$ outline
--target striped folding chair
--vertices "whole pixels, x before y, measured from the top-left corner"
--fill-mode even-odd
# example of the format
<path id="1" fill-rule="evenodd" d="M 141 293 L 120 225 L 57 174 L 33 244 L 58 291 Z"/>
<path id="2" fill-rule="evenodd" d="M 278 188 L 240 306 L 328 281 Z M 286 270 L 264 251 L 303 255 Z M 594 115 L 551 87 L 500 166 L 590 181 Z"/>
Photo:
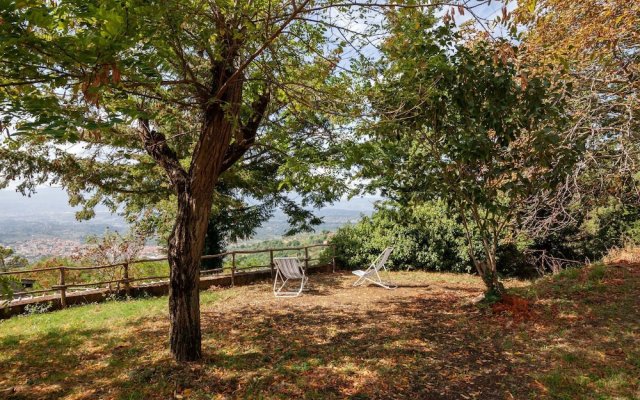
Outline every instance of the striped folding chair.
<path id="1" fill-rule="evenodd" d="M 385 265 L 394 247 L 387 247 L 379 257 L 365 270 L 356 270 L 351 272 L 359 278 L 354 282 L 353 286 L 359 286 L 369 282 L 387 289 L 392 289 L 397 287 L 397 285 L 382 280 L 379 271 L 383 269 L 388 272 L 386 269 Z"/>
<path id="2" fill-rule="evenodd" d="M 301 294 L 308 280 L 302 267 L 302 264 L 297 257 L 284 257 L 282 258 L 274 258 L 274 261 L 276 273 L 273 288 L 273 290 L 275 297 L 296 297 Z M 285 287 L 289 281 L 299 280 L 300 284 L 299 288 L 287 291 Z"/>

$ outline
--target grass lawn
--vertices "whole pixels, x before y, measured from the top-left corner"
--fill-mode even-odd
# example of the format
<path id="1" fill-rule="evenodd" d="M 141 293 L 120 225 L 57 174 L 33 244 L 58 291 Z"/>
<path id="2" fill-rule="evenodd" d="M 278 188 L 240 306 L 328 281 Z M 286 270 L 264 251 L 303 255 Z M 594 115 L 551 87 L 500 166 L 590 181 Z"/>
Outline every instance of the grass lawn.
<path id="1" fill-rule="evenodd" d="M 203 361 L 178 365 L 172 361 L 167 348 L 167 298 L 133 300 L 76 307 L 46 314 L 19 317 L 0 322 L 0 399 L 171 399 L 277 398 L 432 399 L 640 399 L 640 266 L 626 265 L 568 270 L 556 277 L 542 279 L 534 283 L 508 282 L 511 293 L 529 299 L 491 306 L 468 304 L 483 291 L 480 279 L 466 275 L 411 272 L 394 273 L 392 277 L 401 287 L 390 292 L 376 287 L 352 288 L 349 273 L 311 276 L 311 290 L 299 299 L 273 299 L 269 283 L 202 293 Z"/>

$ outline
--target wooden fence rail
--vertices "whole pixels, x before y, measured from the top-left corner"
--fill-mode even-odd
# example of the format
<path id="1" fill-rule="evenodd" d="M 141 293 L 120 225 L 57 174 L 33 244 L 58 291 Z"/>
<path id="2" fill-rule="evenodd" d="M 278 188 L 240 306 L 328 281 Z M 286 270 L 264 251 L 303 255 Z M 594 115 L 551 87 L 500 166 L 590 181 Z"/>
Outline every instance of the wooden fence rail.
<path id="1" fill-rule="evenodd" d="M 62 309 L 67 306 L 67 294 L 74 289 L 86 290 L 91 287 L 110 287 L 115 284 L 117 290 L 123 289 L 127 295 L 131 292 L 132 283 L 138 282 L 142 283 L 152 281 L 168 281 L 169 276 L 160 275 L 154 276 L 136 276 L 130 268 L 136 264 L 168 261 L 168 257 L 161 258 L 134 260 L 108 265 L 75 267 L 69 266 L 61 266 L 0 272 L 0 276 L 11 276 L 18 277 L 22 275 L 28 275 L 36 279 L 41 274 L 58 271 L 57 284 L 53 284 L 50 288 L 45 288 L 34 290 L 26 290 L 13 293 L 13 299 L 4 300 L 5 305 L 13 301 L 37 294 L 44 296 L 50 293 L 58 293 Z M 231 264 L 229 268 L 224 267 L 207 270 L 201 270 L 201 276 L 222 275 L 230 276 L 232 287 L 235 283 L 236 274 L 246 271 L 270 269 L 272 278 L 274 274 L 274 263 L 275 253 L 296 251 L 304 253 L 303 261 L 306 269 L 310 267 L 310 262 L 322 260 L 318 257 L 310 258 L 309 249 L 326 248 L 332 249 L 328 257 L 331 263 L 331 269 L 335 273 L 335 246 L 330 244 L 317 244 L 308 246 L 281 248 L 275 248 L 252 250 L 235 250 L 217 254 L 201 256 L 201 260 L 221 259 L 231 255 Z M 91 282 L 69 282 L 69 273 L 86 271 L 105 270 L 113 270 L 113 277 L 121 268 L 121 278 L 116 278 Z M 237 255 L 244 255 L 259 254 L 262 253 L 269 253 L 269 265 L 251 265 L 243 267 L 238 266 Z M 225 275 L 225 270 L 229 271 Z M 0 302 L 1 307 L 4 302 Z"/>

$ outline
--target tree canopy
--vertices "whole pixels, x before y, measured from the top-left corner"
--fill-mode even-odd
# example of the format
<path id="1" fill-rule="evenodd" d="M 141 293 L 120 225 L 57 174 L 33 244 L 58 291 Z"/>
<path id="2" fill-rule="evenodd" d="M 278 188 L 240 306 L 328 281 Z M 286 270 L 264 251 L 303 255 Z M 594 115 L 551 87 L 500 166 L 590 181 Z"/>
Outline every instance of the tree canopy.
<path id="1" fill-rule="evenodd" d="M 234 40 L 244 47 L 239 57 L 248 57 L 280 27 L 276 23 L 288 12 L 287 8 L 266 10 L 264 4 L 236 10 L 231 4 L 226 11 L 213 4 L 181 2 L 134 2 L 123 7 L 120 2 L 80 2 L 65 2 L 59 6 L 37 2 L 7 5 L 3 21 L 2 125 L 7 135 L 0 147 L 4 186 L 13 179 L 19 181 L 19 190 L 27 193 L 37 185 L 47 182 L 60 183 L 70 191 L 72 203 L 85 207 L 79 218 L 91 218 L 93 207 L 101 202 L 115 210 L 123 202 L 131 218 L 148 212 L 174 194 L 171 181 L 145 149 L 135 125 L 147 120 L 157 132 L 163 135 L 180 168 L 188 166 L 201 129 L 200 118 L 208 100 L 204 88 L 211 84 L 212 62 L 223 64 L 224 47 L 217 40 L 226 24 L 246 25 Z M 335 66 L 323 58 L 325 41 L 322 28 L 299 22 L 290 36 L 276 39 L 241 73 L 244 81 L 242 99 L 234 112 L 239 128 L 222 167 L 226 172 L 219 183 L 219 195 L 238 200 L 247 195 L 271 205 L 281 205 L 294 216 L 302 210 L 286 200 L 285 192 L 295 189 L 307 201 L 316 205 L 334 197 L 339 187 L 331 178 L 333 157 L 330 151 L 320 146 L 331 122 L 308 107 L 319 100 L 330 79 L 334 91 L 339 80 L 331 78 Z M 273 21 L 252 22 L 262 14 L 271 15 Z M 310 170 L 323 167 L 326 176 L 311 175 Z M 320 55 L 304 59 L 310 48 Z M 266 24 L 267 30 L 259 30 L 258 23 Z M 231 168 L 238 159 L 242 167 Z"/>
<path id="2" fill-rule="evenodd" d="M 470 255 L 478 272 L 484 278 L 489 290 L 501 291 L 496 270 L 496 250 L 508 231 L 516 222 L 518 213 L 529 198 L 544 190 L 551 190 L 562 181 L 574 160 L 579 144 L 562 135 L 562 127 L 566 120 L 563 112 L 565 88 L 542 75 L 529 76 L 530 66 L 521 60 L 518 47 L 502 40 L 492 41 L 480 33 L 465 38 L 453 30 L 452 24 L 437 24 L 434 16 L 413 10 L 402 10 L 388 18 L 390 35 L 382 48 L 384 56 L 376 73 L 376 83 L 371 86 L 369 98 L 375 115 L 364 129 L 367 137 L 373 132 L 374 140 L 364 146 L 370 146 L 362 162 L 364 174 L 385 193 L 408 204 L 417 204 L 432 199 L 442 199 L 448 204 L 451 211 L 459 216 L 466 230 Z M 479 253 L 473 245 L 474 228 L 479 233 L 483 249 Z"/>

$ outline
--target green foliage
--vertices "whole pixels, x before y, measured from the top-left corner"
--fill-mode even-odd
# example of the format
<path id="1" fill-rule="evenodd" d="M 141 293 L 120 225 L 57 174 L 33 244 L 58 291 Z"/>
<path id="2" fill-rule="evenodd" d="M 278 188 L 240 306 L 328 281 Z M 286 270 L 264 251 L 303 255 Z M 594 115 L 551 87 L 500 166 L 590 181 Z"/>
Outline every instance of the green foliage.
<path id="1" fill-rule="evenodd" d="M 397 269 L 405 269 L 409 268 L 439 271 L 470 271 L 470 260 L 467 254 L 466 245 L 462 226 L 448 215 L 445 204 L 441 201 L 432 201 L 411 209 L 405 209 L 391 203 L 379 204 L 375 213 L 370 217 L 363 217 L 358 223 L 340 228 L 330 241 L 336 246 L 337 260 L 341 267 L 349 269 L 362 269 L 375 259 L 387 246 L 394 246 L 394 250 L 390 257 L 390 267 Z"/>
<path id="2" fill-rule="evenodd" d="M 177 198 L 169 175 L 148 150 L 140 131 L 144 121 L 150 123 L 156 138 L 162 137 L 177 164 L 188 170 L 198 143 L 216 111 L 231 128 L 222 150 L 225 166 L 215 178 L 213 216 L 249 207 L 247 197 L 269 211 L 279 206 L 290 216 L 293 229 L 305 232 L 318 222 L 316 218 L 286 196 L 295 190 L 304 205 L 318 205 L 337 198 L 344 188 L 338 173 L 341 152 L 335 148 L 337 138 L 326 138 L 339 117 L 346 104 L 337 99 L 348 94 L 346 77 L 335 70 L 340 54 L 328 45 L 327 26 L 311 21 L 305 8 L 294 13 L 295 4 L 288 2 L 250 2 L 239 5 L 228 2 L 167 1 L 91 2 L 75 0 L 60 2 L 33 1 L 20 2 L 0 1 L 0 130 L 8 135 L 0 139 L 0 188 L 15 180 L 21 193 L 31 193 L 36 186 L 49 181 L 63 185 L 70 195 L 70 203 L 84 207 L 77 215 L 81 219 L 94 217 L 94 207 L 101 203 L 159 231 L 161 238 L 168 237 L 175 218 Z M 239 94 L 232 100 L 223 92 L 236 84 L 219 80 L 221 76 L 241 82 Z"/>
<path id="3" fill-rule="evenodd" d="M 497 286 L 496 270 L 498 246 L 509 236 L 518 212 L 527 202 L 528 198 L 542 191 L 553 191 L 571 166 L 580 143 L 564 141 L 560 133 L 565 121 L 563 110 L 565 88 L 556 85 L 544 74 L 526 79 L 527 66 L 518 58 L 518 48 L 503 40 L 491 41 L 479 35 L 465 38 L 455 31 L 453 24 L 436 25 L 434 16 L 420 11 L 403 9 L 390 14 L 388 28 L 391 34 L 382 47 L 383 55 L 374 85 L 366 84 L 372 109 L 379 116 L 363 126 L 363 138 L 368 139 L 360 160 L 364 177 L 372 179 L 371 187 L 378 189 L 399 202 L 413 206 L 435 199 L 444 201 L 450 211 L 455 213 L 465 229 L 470 257 L 489 286 Z M 477 252 L 473 243 L 477 235 L 483 247 Z"/>
<path id="4" fill-rule="evenodd" d="M 610 249 L 614 247 L 622 247 L 625 243 L 636 244 L 640 243 L 640 208 L 637 203 L 629 204 L 623 204 L 616 200 L 611 199 L 608 205 L 595 208 L 589 212 L 580 227 L 581 232 L 587 239 L 582 242 L 584 255 L 592 259 L 601 257 Z"/>
<path id="5" fill-rule="evenodd" d="M 26 268 L 29 264 L 26 258 L 15 254 L 11 248 L 0 245 L 0 272 L 6 272 L 15 269 L 19 269 Z M 5 298 L 11 298 L 16 288 L 20 288 L 20 281 L 15 277 L 8 275 L 2 275 L 0 278 L 0 299 Z M 2 305 L 0 301 L 0 307 Z"/>
<path id="6" fill-rule="evenodd" d="M 19 282 L 16 277 L 6 276 L 0 276 L 0 309 L 3 305 L 1 299 L 10 299 L 13 297 L 14 289 L 15 287 L 19 286 Z"/>
<path id="7" fill-rule="evenodd" d="M 395 250 L 391 253 L 389 267 L 396 269 L 412 269 L 434 271 L 469 272 L 473 271 L 473 264 L 468 252 L 468 245 L 463 226 L 456 218 L 456 214 L 449 211 L 443 201 L 428 201 L 418 206 L 409 208 L 390 202 L 379 204 L 371 217 L 364 217 L 355 224 L 341 227 L 330 240 L 336 246 L 337 262 L 344 269 L 361 269 L 370 263 L 388 246 L 394 246 Z M 529 277 L 535 275 L 535 269 L 523 251 L 527 248 L 527 244 L 505 243 L 499 246 L 496 251 L 498 273 L 503 276 Z M 477 234 L 473 236 L 473 245 L 477 252 L 482 250 L 481 240 Z"/>

